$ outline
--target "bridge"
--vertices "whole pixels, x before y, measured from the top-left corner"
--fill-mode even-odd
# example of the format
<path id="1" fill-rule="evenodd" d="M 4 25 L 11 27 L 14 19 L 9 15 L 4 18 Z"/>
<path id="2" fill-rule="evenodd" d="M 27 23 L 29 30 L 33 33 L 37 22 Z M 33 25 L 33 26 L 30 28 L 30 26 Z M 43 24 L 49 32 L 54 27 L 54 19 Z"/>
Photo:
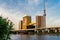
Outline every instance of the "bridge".
<path id="1" fill-rule="evenodd" d="M 45 32 L 49 33 L 50 32 L 56 32 L 54 33 L 59 32 L 60 32 L 60 27 L 52 27 L 50 28 L 38 28 L 26 29 L 14 30 L 10 32 L 12 32 L 17 34 L 21 32 L 21 31 L 28 32 L 26 31 L 30 32 L 29 31 L 31 32 L 33 29 L 33 31 L 38 33 L 41 32 L 39 33 L 43 32 L 41 33 Z"/>

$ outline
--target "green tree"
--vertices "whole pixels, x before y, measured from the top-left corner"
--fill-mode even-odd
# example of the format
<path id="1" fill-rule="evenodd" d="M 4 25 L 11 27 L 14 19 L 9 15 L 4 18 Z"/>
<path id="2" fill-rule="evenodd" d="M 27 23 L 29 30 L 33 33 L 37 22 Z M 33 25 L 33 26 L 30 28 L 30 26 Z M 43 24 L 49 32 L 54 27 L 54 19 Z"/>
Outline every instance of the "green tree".
<path id="1" fill-rule="evenodd" d="M 10 40 L 9 34 L 10 36 L 10 31 L 12 30 L 13 24 L 10 20 L 3 18 L 0 16 L 0 40 Z"/>

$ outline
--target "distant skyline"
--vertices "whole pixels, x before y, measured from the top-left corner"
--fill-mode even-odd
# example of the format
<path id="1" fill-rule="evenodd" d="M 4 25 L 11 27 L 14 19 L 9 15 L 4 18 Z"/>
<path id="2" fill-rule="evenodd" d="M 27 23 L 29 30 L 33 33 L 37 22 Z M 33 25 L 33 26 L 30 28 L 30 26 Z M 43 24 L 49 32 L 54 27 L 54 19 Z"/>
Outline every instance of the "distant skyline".
<path id="1" fill-rule="evenodd" d="M 31 15 L 33 23 L 34 21 L 35 23 L 36 15 L 43 15 L 44 6 L 44 2 L 43 4 L 44 0 L 0 0 L 0 15 L 1 15 L 6 18 L 7 16 L 9 20 L 10 19 L 15 25 L 14 24 L 14 28 L 18 29 L 20 19 L 21 21 L 23 17 L 23 16 L 27 14 L 30 15 Z M 46 0 L 46 14 L 47 12 L 46 20 L 47 26 L 46 24 L 47 28 L 49 26 L 60 26 L 60 0 Z"/>

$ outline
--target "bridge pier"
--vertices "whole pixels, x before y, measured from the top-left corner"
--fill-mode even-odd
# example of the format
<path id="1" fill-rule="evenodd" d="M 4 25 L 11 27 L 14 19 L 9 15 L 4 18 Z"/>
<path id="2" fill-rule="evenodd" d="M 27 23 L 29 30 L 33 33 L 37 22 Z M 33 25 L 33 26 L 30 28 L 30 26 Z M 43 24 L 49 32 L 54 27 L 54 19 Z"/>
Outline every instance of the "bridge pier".
<path id="1" fill-rule="evenodd" d="M 48 34 L 50 31 L 51 30 L 48 30 Z"/>
<path id="2" fill-rule="evenodd" d="M 42 34 L 44 31 L 45 30 L 42 30 Z"/>
<path id="3" fill-rule="evenodd" d="M 58 28 L 58 32 L 60 33 L 60 28 Z"/>
<path id="4" fill-rule="evenodd" d="M 57 28 L 53 28 L 53 32 L 56 33 L 58 32 L 58 29 Z"/>
<path id="5" fill-rule="evenodd" d="M 57 29 L 54 30 L 56 34 L 58 31 Z"/>
<path id="6" fill-rule="evenodd" d="M 36 33 L 39 34 L 41 33 L 41 30 L 36 30 Z"/>
<path id="7" fill-rule="evenodd" d="M 44 32 L 44 29 L 39 29 L 35 32 L 38 34 L 44 34 L 45 30 Z"/>
<path id="8" fill-rule="evenodd" d="M 50 31 L 49 27 L 47 30 L 47 28 L 45 29 L 46 33 L 49 33 Z"/>
<path id="9" fill-rule="evenodd" d="M 39 33 L 38 29 L 37 32 L 38 33 Z"/>

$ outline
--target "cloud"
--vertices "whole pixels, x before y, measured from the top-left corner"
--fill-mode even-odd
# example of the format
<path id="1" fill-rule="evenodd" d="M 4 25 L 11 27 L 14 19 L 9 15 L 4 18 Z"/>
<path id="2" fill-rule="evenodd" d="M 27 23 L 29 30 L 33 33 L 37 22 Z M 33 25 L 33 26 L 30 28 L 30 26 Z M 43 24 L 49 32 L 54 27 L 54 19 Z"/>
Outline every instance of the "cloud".
<path id="1" fill-rule="evenodd" d="M 60 13 L 60 10 L 59 12 L 60 8 L 59 9 L 60 5 L 60 2 L 58 2 L 56 6 L 56 4 L 53 6 L 49 8 L 47 8 L 47 27 L 50 26 L 48 27 L 52 26 L 51 27 L 57 26 L 55 27 L 60 26 L 60 17 L 59 19 L 60 15 L 59 17 Z"/>
<path id="2" fill-rule="evenodd" d="M 51 17 L 52 18 L 48 18 L 47 23 L 47 27 L 59 27 L 60 25 L 60 19 L 59 18 Z"/>
<path id="3" fill-rule="evenodd" d="M 39 2 L 39 0 L 28 0 L 28 4 L 38 4 Z"/>
<path id="4" fill-rule="evenodd" d="M 7 1 L 0 3 L 0 15 L 1 15 L 6 18 L 7 17 L 15 24 L 14 27 L 16 30 L 19 28 L 18 24 L 19 26 L 19 21 L 23 19 L 21 18 L 26 14 L 28 14 L 32 16 L 32 22 L 35 22 L 36 20 L 36 15 L 43 15 L 43 6 L 42 8 L 43 4 L 43 0 L 29 0 L 21 1 L 23 0 L 17 1 L 19 0 L 13 1 L 15 0 L 11 1 L 13 0 L 9 1 L 9 3 L 5 2 Z M 58 2 L 56 6 L 56 4 L 52 6 L 51 6 L 52 5 L 48 2 L 46 6 L 49 6 L 50 4 L 50 7 L 45 8 L 48 10 L 46 10 L 47 12 L 47 16 L 46 21 L 47 19 L 46 23 L 47 21 L 46 25 L 47 23 L 47 27 L 50 26 L 60 26 L 59 23 L 60 25 L 60 20 L 59 16 L 60 18 L 59 14 L 60 10 L 59 12 L 60 8 L 60 1 L 59 4 Z M 11 4 L 11 2 L 12 2 L 12 3 Z M 55 14 L 56 13 L 58 14 Z"/>
<path id="5" fill-rule="evenodd" d="M 7 18 L 9 19 L 14 23 L 14 27 L 12 28 L 15 28 L 17 31 L 19 22 L 21 20 L 24 14 L 24 13 L 21 12 L 21 11 L 14 9 L 15 10 L 9 9 L 7 9 L 1 6 L 0 7 L 0 15 L 1 15 L 5 18 L 9 17 Z"/>

